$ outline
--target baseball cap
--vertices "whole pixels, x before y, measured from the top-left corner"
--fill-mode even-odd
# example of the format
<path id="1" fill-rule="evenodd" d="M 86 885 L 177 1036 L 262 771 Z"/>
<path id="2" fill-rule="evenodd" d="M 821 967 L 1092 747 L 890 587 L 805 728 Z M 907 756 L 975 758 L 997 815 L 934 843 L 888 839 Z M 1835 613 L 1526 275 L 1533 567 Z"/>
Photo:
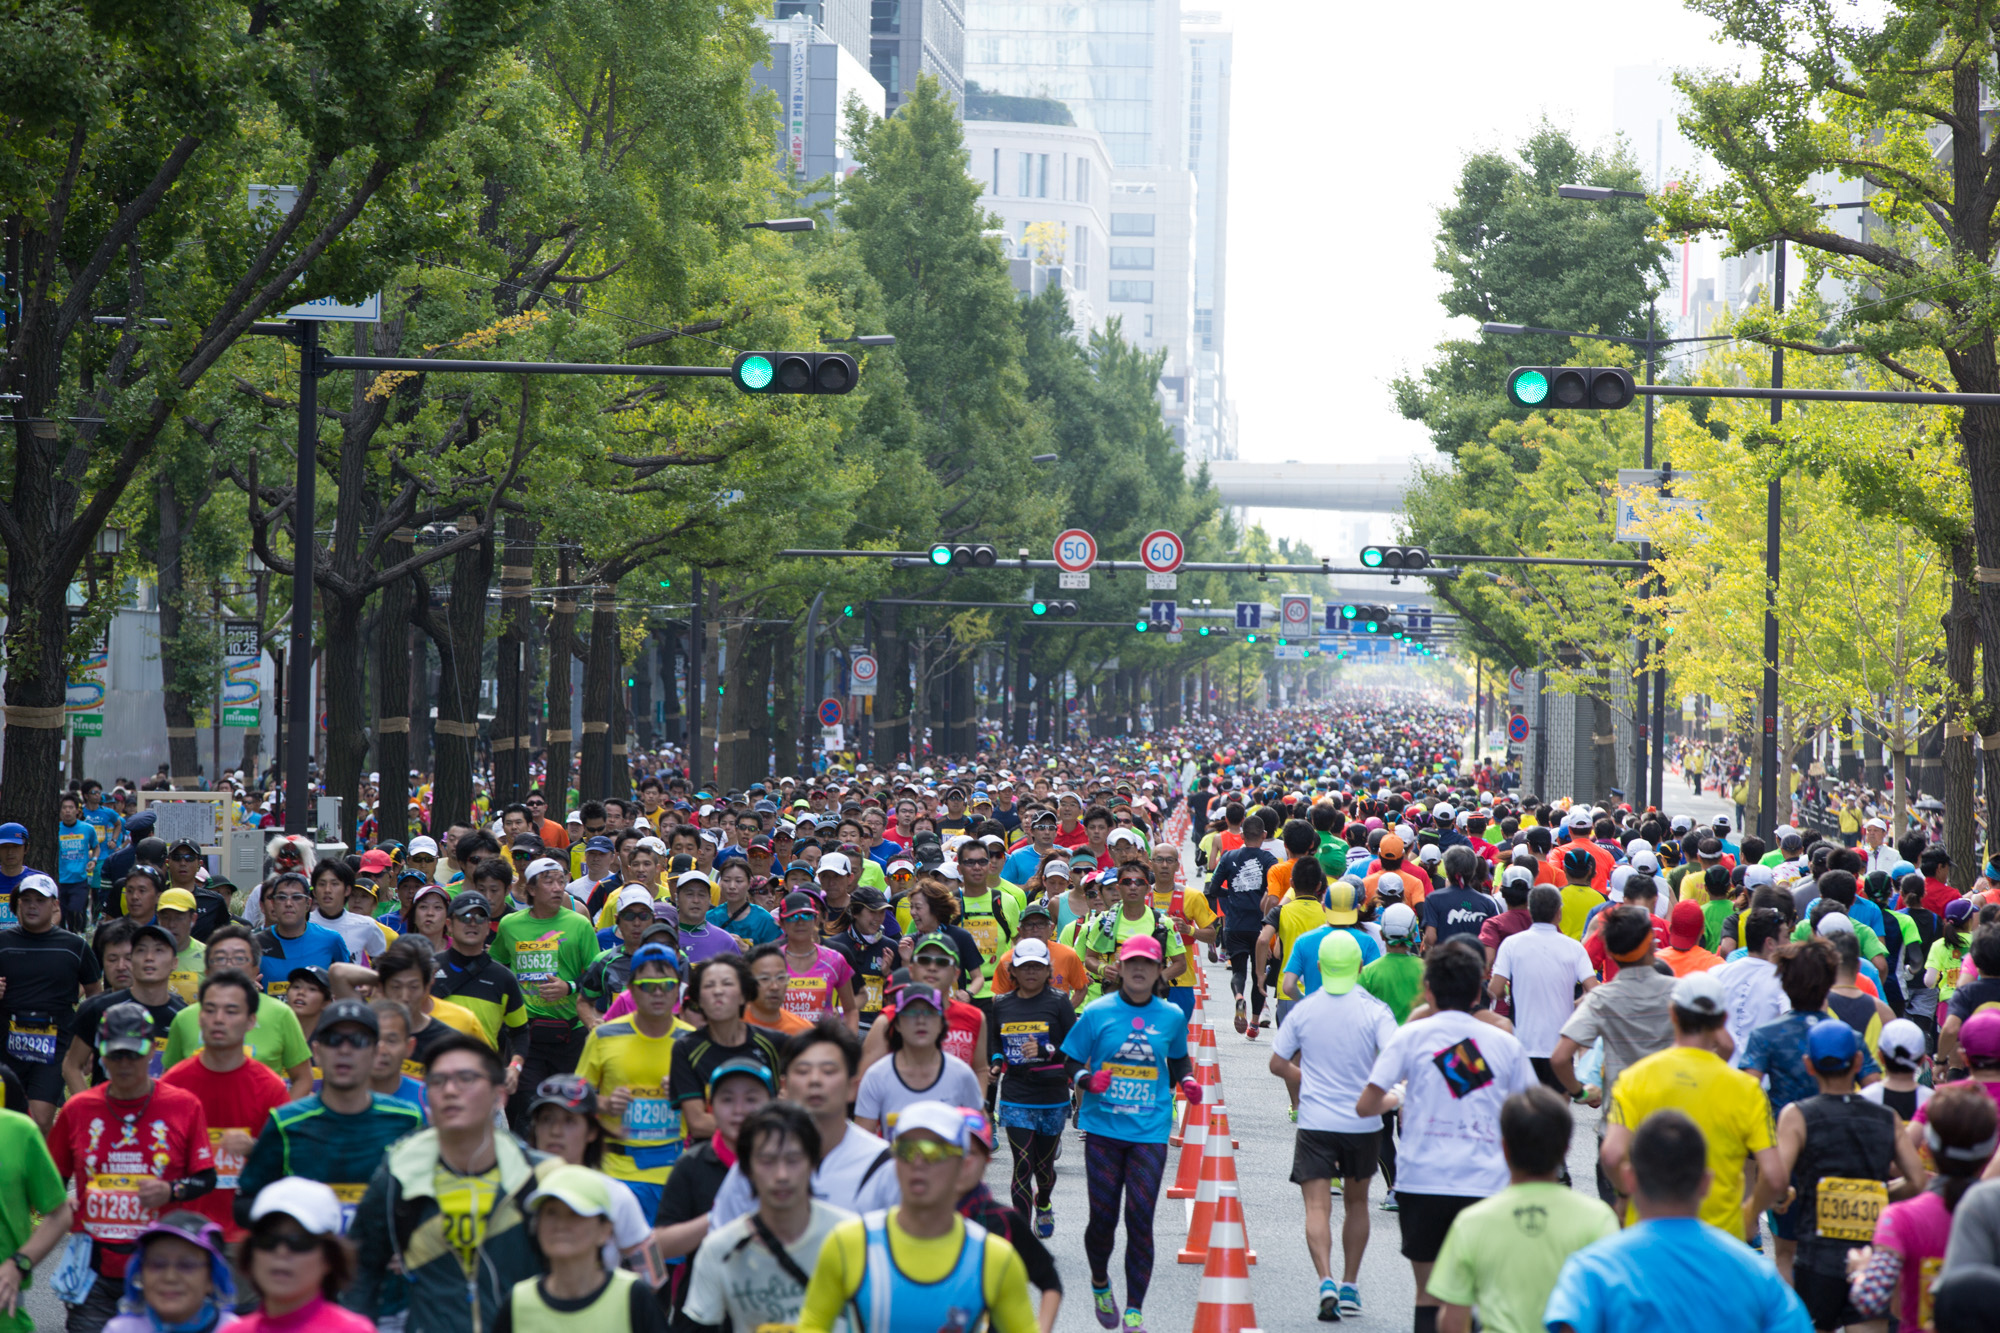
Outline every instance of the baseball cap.
<path id="1" fill-rule="evenodd" d="M 899 857 L 888 862 L 885 868 L 885 875 L 892 876 L 899 874 L 914 874 L 916 867 L 908 858 Z"/>
<path id="2" fill-rule="evenodd" d="M 1579 808 L 1571 811 L 1564 822 L 1569 829 L 1588 829 L 1593 825 L 1588 809 Z"/>
<path id="3" fill-rule="evenodd" d="M 668 966 L 677 976 L 681 970 L 679 955 L 672 949 L 664 944 L 644 943 L 631 956 L 630 965 L 632 972 L 636 973 L 641 966 L 648 963 L 662 963 Z"/>
<path id="4" fill-rule="evenodd" d="M 1821 937 L 1830 937 L 1842 934 L 1857 935 L 1852 920 L 1843 912 L 1829 912 L 1819 920 L 1814 932 Z"/>
<path id="5" fill-rule="evenodd" d="M 378 849 L 372 849 L 361 856 L 358 868 L 359 872 L 365 874 L 378 874 L 388 869 L 393 862 L 389 854 Z"/>
<path id="6" fill-rule="evenodd" d="M 2000 1060 L 2000 1012 L 1988 1011 L 1975 1013 L 1964 1022 L 1959 1032 L 1960 1050 L 1968 1062 L 1992 1063 Z"/>
<path id="7" fill-rule="evenodd" d="M 551 857 L 538 857 L 530 862 L 523 876 L 523 880 L 531 882 L 538 876 L 549 871 L 562 871 L 563 867 Z"/>
<path id="8" fill-rule="evenodd" d="M 398 887 L 407 882 L 415 881 L 426 885 L 430 884 L 429 877 L 425 872 L 412 868 L 407 867 L 398 873 L 396 883 Z"/>
<path id="9" fill-rule="evenodd" d="M 696 884 L 706 890 L 711 889 L 714 883 L 709 876 L 698 870 L 687 870 L 675 876 L 673 881 L 676 889 Z"/>
<path id="10" fill-rule="evenodd" d="M 1038 899 L 1030 902 L 1021 908 L 1018 915 L 1021 920 L 1025 920 L 1031 916 L 1037 916 L 1047 919 L 1053 920 L 1053 913 L 1049 905 L 1046 901 Z"/>
<path id="11" fill-rule="evenodd" d="M 959 956 L 956 946 L 951 939 L 941 932 L 932 932 L 917 939 L 912 950 L 912 957 L 928 949 L 945 954 L 955 966 L 959 961 Z"/>
<path id="12" fill-rule="evenodd" d="M 490 906 L 483 895 L 475 891 L 466 891 L 451 900 L 448 915 L 455 919 L 470 919 L 477 918 L 490 920 L 492 916 Z"/>
<path id="13" fill-rule="evenodd" d="M 1022 939 L 1014 945 L 1011 954 L 1011 964 L 1016 967 L 1026 964 L 1037 964 L 1049 965 L 1051 961 L 1050 954 L 1045 942 L 1033 939 Z"/>
<path id="14" fill-rule="evenodd" d="M 1863 826 L 1864 829 L 1873 829 L 1883 831 L 1887 831 L 1887 825 L 1885 821 L 1876 817 L 1872 817 L 1864 821 Z"/>
<path id="15" fill-rule="evenodd" d="M 1325 905 L 1328 921 L 1335 925 L 1354 925 L 1358 920 L 1359 895 L 1355 884 L 1343 879 L 1330 884 L 1326 892 Z"/>
<path id="16" fill-rule="evenodd" d="M 295 968 L 286 976 L 287 987 L 296 986 L 302 979 L 320 987 L 328 996 L 332 994 L 329 970 L 325 967 L 308 965 Z"/>
<path id="17" fill-rule="evenodd" d="M 608 1217 L 610 1213 L 608 1178 L 587 1167 L 564 1165 L 550 1172 L 526 1201 L 527 1208 L 533 1212 L 548 1200 L 559 1201 L 580 1217 Z"/>
<path id="18" fill-rule="evenodd" d="M 1128 958 L 1141 958 L 1163 963 L 1163 952 L 1161 944 L 1149 934 L 1135 934 L 1127 939 L 1118 949 L 1117 957 L 1120 962 Z"/>
<path id="19" fill-rule="evenodd" d="M 1671 1004 L 1673 1008 L 1705 1016 L 1714 1016 L 1726 1012 L 1726 1004 L 1721 986 L 1709 971 L 1698 971 L 1681 977 L 1675 984 L 1671 993 Z"/>
<path id="20" fill-rule="evenodd" d="M 143 1005 L 129 1000 L 108 1008 L 100 1020 L 97 1037 L 97 1048 L 100 1053 L 123 1052 L 149 1055 L 153 1048 L 153 1027 L 151 1015 Z"/>
<path id="21" fill-rule="evenodd" d="M 803 916 L 817 917 L 819 913 L 818 904 L 812 896 L 802 892 L 793 892 L 786 895 L 781 906 L 780 915 L 781 920 L 788 920 Z"/>
<path id="22" fill-rule="evenodd" d="M 440 854 L 440 849 L 436 841 L 428 836 L 418 836 L 410 841 L 405 854 L 412 857 L 422 854 L 426 854 L 435 856 Z"/>
<path id="23" fill-rule="evenodd" d="M 959 1110 L 941 1101 L 927 1099 L 909 1104 L 900 1111 L 891 1130 L 892 1141 L 912 1132 L 929 1132 L 951 1146 L 964 1148 L 966 1128 L 964 1119 Z"/>
<path id="24" fill-rule="evenodd" d="M 1835 1017 L 1817 1023 L 1809 1030 L 1807 1038 L 1807 1057 L 1814 1070 L 1829 1073 L 1846 1071 L 1861 1048 L 1860 1036 L 1845 1022 Z"/>
<path id="25" fill-rule="evenodd" d="M 585 1116 L 594 1116 L 598 1109 L 595 1089 L 585 1080 L 574 1074 L 556 1074 L 544 1079 L 537 1087 L 527 1110 L 527 1118 L 531 1121 L 538 1110 L 545 1106 L 555 1106 Z"/>
<path id="26" fill-rule="evenodd" d="M 191 892 L 181 888 L 170 888 L 161 895 L 156 905 L 159 910 L 175 910 L 191 912 L 197 910 L 197 904 Z"/>
<path id="27" fill-rule="evenodd" d="M 1378 854 L 1384 858 L 1392 857 L 1401 858 L 1405 853 L 1405 845 L 1401 837 L 1392 833 L 1384 837 L 1378 845 Z"/>
<path id="28" fill-rule="evenodd" d="M 821 856 L 816 873 L 832 873 L 846 874 L 853 873 L 851 862 L 847 856 L 839 852 L 828 852 Z"/>
<path id="29" fill-rule="evenodd" d="M 1400 902 L 1390 905 L 1382 915 L 1379 923 L 1384 936 L 1392 939 L 1407 939 L 1417 934 L 1417 913 L 1408 905 Z"/>
<path id="30" fill-rule="evenodd" d="M 270 1215 L 283 1215 L 291 1218 L 310 1234 L 318 1236 L 335 1236 L 341 1233 L 342 1207 L 332 1188 L 326 1184 L 298 1176 L 288 1176 L 272 1182 L 260 1191 L 251 1207 L 252 1224 Z"/>
<path id="31" fill-rule="evenodd" d="M 766 1091 L 775 1095 L 775 1087 L 770 1069 L 760 1061 L 749 1058 L 735 1058 L 723 1062 L 708 1073 L 704 1091 L 712 1098 L 715 1090 L 725 1078 L 740 1075 L 754 1077 L 765 1087 Z"/>
<path id="32" fill-rule="evenodd" d="M 0 824 L 0 845 L 24 845 L 27 840 L 27 832 L 23 824 L 13 822 Z"/>
<path id="33" fill-rule="evenodd" d="M 614 916 L 621 914 L 629 907 L 644 906 L 651 914 L 655 900 L 649 890 L 642 885 L 629 884 L 619 890 L 615 903 Z"/>
<path id="34" fill-rule="evenodd" d="M 1121 842 L 1128 842 L 1134 845 L 1143 847 L 1144 841 L 1136 832 L 1128 828 L 1120 827 L 1115 829 L 1107 836 L 1107 846 Z"/>
<path id="35" fill-rule="evenodd" d="M 1527 867 L 1518 865 L 1510 865 L 1502 873 L 1502 884 L 1521 883 L 1533 887 L 1534 875 Z"/>
<path id="36" fill-rule="evenodd" d="M 1702 908 L 1691 900 L 1682 900 L 1674 905 L 1669 917 L 1669 945 L 1677 949 L 1690 949 L 1700 943 L 1705 929 L 1705 920 Z"/>
<path id="37" fill-rule="evenodd" d="M 1970 899 L 1960 898 L 1949 902 L 1941 915 L 1947 921 L 1960 922 L 1970 918 L 1974 912 L 1974 906 Z"/>
<path id="38" fill-rule="evenodd" d="M 1357 984 L 1362 965 L 1362 954 L 1358 943 L 1349 932 L 1332 929 L 1321 941 L 1318 952 L 1318 960 L 1323 988 L 1330 994 L 1347 994 Z"/>
<path id="39" fill-rule="evenodd" d="M 849 900 L 850 907 L 857 907 L 870 909 L 886 907 L 888 899 L 880 890 L 870 886 L 863 885 L 857 887 L 851 892 Z"/>
<path id="40" fill-rule="evenodd" d="M 596 835 L 585 840 L 584 849 L 586 853 L 608 853 L 615 852 L 615 843 L 613 839 L 602 835 Z"/>
<path id="41" fill-rule="evenodd" d="M 1926 1053 L 1926 1041 L 1922 1029 L 1911 1020 L 1899 1018 L 1883 1025 L 1878 1036 L 1877 1049 L 1881 1054 L 1914 1063 Z"/>
<path id="42" fill-rule="evenodd" d="M 16 894 L 27 892 L 39 894 L 53 899 L 59 897 L 59 889 L 53 879 L 45 874 L 36 873 L 26 875 L 16 887 Z"/>
<path id="43" fill-rule="evenodd" d="M 142 939 L 153 939 L 164 944 L 169 948 L 178 952 L 180 945 L 171 932 L 156 923 L 150 923 L 139 927 L 134 934 L 134 943 Z"/>
<path id="44" fill-rule="evenodd" d="M 357 999 L 346 998 L 333 1001 L 325 1009 L 315 1030 L 315 1034 L 326 1033 L 340 1023 L 352 1023 L 362 1026 L 371 1034 L 379 1035 L 379 1021 L 373 1009 L 366 1003 Z"/>
<path id="45" fill-rule="evenodd" d="M 942 992 L 934 987 L 916 983 L 903 986 L 899 993 L 897 1003 L 899 1013 L 915 1002 L 928 1005 L 941 1015 L 947 1011 L 948 1002 Z"/>
<path id="46" fill-rule="evenodd" d="M 814 868 L 811 862 L 804 860 L 794 860 L 787 865 L 784 874 L 788 877 L 794 874 L 800 874 L 810 877 L 814 874 Z"/>

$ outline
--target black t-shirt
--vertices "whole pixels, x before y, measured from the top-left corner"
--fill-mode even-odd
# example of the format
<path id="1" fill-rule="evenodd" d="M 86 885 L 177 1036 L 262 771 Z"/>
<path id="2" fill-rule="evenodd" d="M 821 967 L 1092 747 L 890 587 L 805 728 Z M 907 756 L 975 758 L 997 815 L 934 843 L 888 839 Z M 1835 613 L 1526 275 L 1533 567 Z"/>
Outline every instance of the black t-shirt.
<path id="1" fill-rule="evenodd" d="M 746 1024 L 746 1037 L 742 1045 L 726 1046 L 716 1042 L 705 1028 L 676 1036 L 669 1076 L 669 1100 L 675 1106 L 705 1097 L 708 1078 L 713 1070 L 733 1059 L 756 1059 L 772 1072 L 774 1083 L 780 1062 L 778 1039 L 771 1031 Z"/>
<path id="2" fill-rule="evenodd" d="M 1254 935 L 1259 930 L 1263 913 L 1262 899 L 1268 888 L 1268 876 L 1278 863 L 1278 858 L 1261 845 L 1257 848 L 1239 847 L 1220 857 L 1209 884 L 1210 904 L 1220 909 L 1227 932 Z"/>
<path id="3" fill-rule="evenodd" d="M 2000 1004 L 2000 978 L 1981 975 L 1976 981 L 1958 987 L 1949 1001 L 1948 1010 L 1949 1016 L 1956 1017 L 1963 1022 L 1984 1006 L 1991 1004 Z"/>
<path id="4" fill-rule="evenodd" d="M 456 1029 L 433 1016 L 427 1026 L 422 1030 L 411 1035 L 415 1043 L 410 1057 L 411 1061 L 421 1064 L 425 1062 L 427 1053 Z"/>
<path id="5" fill-rule="evenodd" d="M 91 1082 L 93 1086 L 105 1082 L 107 1077 L 95 1052 L 96 1037 L 101 1020 L 105 1012 L 116 1005 L 128 1002 L 137 1002 L 131 991 L 127 989 L 104 993 L 87 999 L 77 1007 L 71 1035 L 92 1049 Z M 152 1019 L 154 1040 L 153 1073 L 156 1078 L 162 1071 L 157 1065 L 166 1042 L 173 1017 L 187 1006 L 178 996 L 170 994 L 165 1004 L 146 1006 Z"/>
<path id="6" fill-rule="evenodd" d="M 828 938 L 825 942 L 844 956 L 857 976 L 855 991 L 861 1009 L 860 1021 L 865 1032 L 881 1009 L 880 996 L 888 978 L 902 964 L 896 935 L 889 933 L 894 926 L 888 925 L 876 942 L 869 943 L 849 929 Z M 871 977 L 879 983 L 871 988 L 865 982 Z"/>
<path id="7" fill-rule="evenodd" d="M 995 996 L 989 1016 L 989 1051 L 1001 1059 L 1003 1069 L 1000 1099 L 1012 1103 L 1034 1106 L 1064 1105 L 1069 1101 L 1069 1083 L 1061 1048 L 1077 1016 L 1068 998 L 1051 987 L 1030 998 L 1012 992 Z"/>
<path id="8" fill-rule="evenodd" d="M 729 1169 L 711 1142 L 704 1142 L 686 1151 L 677 1160 L 664 1188 L 654 1224 L 658 1226 L 669 1226 L 692 1220 L 709 1212 Z"/>
<path id="9" fill-rule="evenodd" d="M 1461 934 L 1477 937 L 1481 927 L 1486 920 L 1499 914 L 1500 909 L 1489 895 L 1469 889 L 1448 887 L 1428 895 L 1420 906 L 1421 924 L 1434 930 L 1438 942 Z"/>
<path id="10" fill-rule="evenodd" d="M 43 1022 L 51 1017 L 65 1037 L 69 1032 L 82 987 L 96 982 L 102 977 L 97 958 L 87 942 L 79 936 L 58 927 L 32 934 L 18 926 L 0 931 L 0 977 L 6 980 L 5 994 L 0 996 L 0 1019 L 22 1014 Z M 67 1040 L 58 1043 L 58 1061 L 67 1047 Z"/>

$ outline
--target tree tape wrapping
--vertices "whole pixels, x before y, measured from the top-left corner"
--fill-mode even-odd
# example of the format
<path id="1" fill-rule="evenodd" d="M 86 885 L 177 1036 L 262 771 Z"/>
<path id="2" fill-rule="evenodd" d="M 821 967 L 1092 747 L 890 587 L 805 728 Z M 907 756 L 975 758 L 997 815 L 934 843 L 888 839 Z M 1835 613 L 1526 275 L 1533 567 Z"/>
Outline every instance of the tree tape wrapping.
<path id="1" fill-rule="evenodd" d="M 411 729 L 411 718 L 407 716 L 399 717 L 385 717 L 378 719 L 376 729 L 377 735 L 400 734 L 408 734 Z"/>
<path id="2" fill-rule="evenodd" d="M 546 734 L 546 738 L 549 743 L 569 743 L 573 738 L 573 732 L 569 729 L 551 729 Z"/>
<path id="3" fill-rule="evenodd" d="M 477 737 L 479 725 L 475 722 L 463 722 L 440 719 L 434 723 L 434 732 L 440 736 L 470 738 Z"/>
<path id="4" fill-rule="evenodd" d="M 30 729 L 58 730 L 65 725 L 68 711 L 65 705 L 45 707 L 5 705 L 6 725 Z"/>

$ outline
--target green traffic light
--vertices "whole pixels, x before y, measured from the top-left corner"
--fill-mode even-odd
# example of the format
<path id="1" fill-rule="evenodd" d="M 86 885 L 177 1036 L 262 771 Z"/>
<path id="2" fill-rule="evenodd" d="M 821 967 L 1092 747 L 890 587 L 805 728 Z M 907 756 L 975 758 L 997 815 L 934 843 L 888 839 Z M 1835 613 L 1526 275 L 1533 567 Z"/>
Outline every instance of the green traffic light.
<path id="1" fill-rule="evenodd" d="M 1032 614 L 1036 616 L 1043 616 L 1047 614 L 1048 608 L 1047 603 L 1041 601 L 1037 601 L 1032 604 Z"/>
<path id="2" fill-rule="evenodd" d="M 854 607 L 851 605 L 845 605 L 843 609 L 843 615 L 846 617 L 852 617 L 854 614 Z"/>
<path id="3" fill-rule="evenodd" d="M 1383 554 L 1379 547 L 1368 547 L 1363 550 L 1361 556 L 1363 565 L 1372 568 L 1381 566 Z"/>
<path id="4" fill-rule="evenodd" d="M 667 579 L 662 579 L 658 581 L 658 586 L 663 589 L 671 588 L 671 580 Z"/>
<path id="5" fill-rule="evenodd" d="M 743 388 L 751 390 L 760 390 L 769 386 L 774 378 L 774 369 L 769 359 L 761 355 L 753 355 L 744 359 L 737 368 L 738 384 Z"/>
<path id="6" fill-rule="evenodd" d="M 937 544 L 930 548 L 929 557 L 932 564 L 938 566 L 948 566 L 951 561 L 951 548 L 944 544 Z"/>
<path id="7" fill-rule="evenodd" d="M 1341 614 L 1343 619 L 1352 620 L 1356 618 L 1358 614 L 1358 606 L 1351 604 L 1342 605 Z"/>
<path id="8" fill-rule="evenodd" d="M 1277 646 L 1286 646 L 1287 642 L 1285 638 L 1281 637 L 1276 640 Z"/>
<path id="9" fill-rule="evenodd" d="M 1255 643 L 1257 640 L 1257 636 L 1254 632 L 1246 634 L 1246 642 L 1251 643 Z"/>
<path id="10" fill-rule="evenodd" d="M 1547 377 L 1539 370 L 1527 370 L 1516 376 L 1509 386 L 1510 394 L 1518 404 L 1526 406 L 1538 405 L 1547 398 L 1550 386 Z"/>
<path id="11" fill-rule="evenodd" d="M 1210 629 L 1206 625 L 1199 628 L 1198 632 L 1200 636 L 1208 636 L 1210 633 Z"/>
<path id="12" fill-rule="evenodd" d="M 1146 620 L 1140 620 L 1135 623 L 1135 630 L 1142 633 L 1148 632 L 1149 625 Z"/>
<path id="13" fill-rule="evenodd" d="M 1365 631 L 1369 633 L 1374 633 L 1378 631 L 1378 622 L 1372 620 L 1365 622 Z"/>

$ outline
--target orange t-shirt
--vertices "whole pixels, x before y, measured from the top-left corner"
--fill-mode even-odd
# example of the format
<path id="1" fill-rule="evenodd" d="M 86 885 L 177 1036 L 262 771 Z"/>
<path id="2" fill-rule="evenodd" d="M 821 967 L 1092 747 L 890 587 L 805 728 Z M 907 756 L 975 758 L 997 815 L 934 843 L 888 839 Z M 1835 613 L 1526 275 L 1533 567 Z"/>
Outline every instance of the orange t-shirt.
<path id="1" fill-rule="evenodd" d="M 812 1023 L 800 1016 L 784 1010 L 780 1011 L 776 1022 L 768 1024 L 759 1021 L 758 1017 L 752 1017 L 754 1010 L 746 1010 L 745 1018 L 752 1025 L 784 1036 L 788 1036 L 811 1029 Z"/>
<path id="2" fill-rule="evenodd" d="M 1084 989 L 1089 985 L 1089 977 L 1079 956 L 1074 949 L 1055 940 L 1048 940 L 1047 944 L 1052 962 L 1051 986 L 1060 991 L 1071 992 Z M 991 986 L 994 994 L 1010 993 L 1015 989 L 1010 969 L 1011 950 L 1009 956 L 1003 956 L 996 964 Z"/>

